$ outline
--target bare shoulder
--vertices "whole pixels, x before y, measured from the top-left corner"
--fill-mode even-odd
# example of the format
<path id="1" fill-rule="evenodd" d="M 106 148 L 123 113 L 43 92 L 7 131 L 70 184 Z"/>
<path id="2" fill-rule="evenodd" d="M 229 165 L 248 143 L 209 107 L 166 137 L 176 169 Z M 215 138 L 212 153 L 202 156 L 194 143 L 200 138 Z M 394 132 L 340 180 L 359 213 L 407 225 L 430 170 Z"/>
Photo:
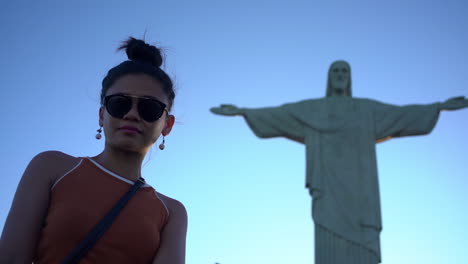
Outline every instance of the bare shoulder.
<path id="1" fill-rule="evenodd" d="M 47 151 L 38 154 L 30 161 L 18 185 L 12 205 L 6 221 L 4 227 L 0 241 L 0 263 L 31 263 L 34 257 L 35 252 L 49 204 L 50 198 L 50 189 L 57 176 L 65 173 L 78 164 L 79 159 L 58 151 Z"/>
<path id="2" fill-rule="evenodd" d="M 28 168 L 42 173 L 39 174 L 45 175 L 52 184 L 56 179 L 70 170 L 79 163 L 80 159 L 59 151 L 45 151 L 36 155 L 31 161 L 28 166 Z"/>
<path id="3" fill-rule="evenodd" d="M 161 243 L 156 256 L 153 261 L 153 264 L 160 263 L 182 264 L 185 263 L 185 253 L 186 245 L 187 227 L 188 225 L 186 209 L 182 203 L 174 199 L 159 193 L 157 193 L 159 197 L 167 206 L 169 211 L 169 216 L 167 222 L 164 227 L 161 234 Z"/>
<path id="4" fill-rule="evenodd" d="M 167 206 L 170 213 L 173 214 L 173 213 L 178 215 L 185 216 L 185 218 L 187 218 L 187 214 L 185 206 L 179 201 L 177 200 L 160 193 L 161 192 L 157 192 L 157 193 L 159 197 L 164 203 Z"/>
<path id="5" fill-rule="evenodd" d="M 36 155 L 33 159 L 41 162 L 50 163 L 60 162 L 61 163 L 67 163 L 72 164 L 70 163 L 75 163 L 81 159 L 78 158 L 59 151 L 51 150 L 49 151 L 45 151 L 40 153 Z M 54 165 L 58 165 L 60 164 L 56 164 Z"/>

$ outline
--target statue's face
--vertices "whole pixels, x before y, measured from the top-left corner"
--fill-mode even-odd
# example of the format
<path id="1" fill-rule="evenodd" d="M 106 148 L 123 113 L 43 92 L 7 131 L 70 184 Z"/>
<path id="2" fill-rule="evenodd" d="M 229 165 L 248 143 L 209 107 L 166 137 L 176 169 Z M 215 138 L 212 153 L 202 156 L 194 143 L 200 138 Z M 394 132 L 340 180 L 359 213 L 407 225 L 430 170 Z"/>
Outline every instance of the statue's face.
<path id="1" fill-rule="evenodd" d="M 350 71 L 348 65 L 344 62 L 337 62 L 331 66 L 329 79 L 330 77 L 330 82 L 332 91 L 332 95 L 337 96 L 342 96 L 346 95 L 345 92 L 347 88 L 350 77 Z"/>

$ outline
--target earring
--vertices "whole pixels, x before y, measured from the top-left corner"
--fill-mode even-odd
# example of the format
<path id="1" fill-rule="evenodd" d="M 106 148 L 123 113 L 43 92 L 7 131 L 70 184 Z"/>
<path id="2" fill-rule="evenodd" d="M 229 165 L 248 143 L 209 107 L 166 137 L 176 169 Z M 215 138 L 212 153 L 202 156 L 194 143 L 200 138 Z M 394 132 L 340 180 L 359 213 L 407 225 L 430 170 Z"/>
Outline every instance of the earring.
<path id="1" fill-rule="evenodd" d="M 164 150 L 165 146 L 165 138 L 163 135 L 163 142 L 159 145 L 159 149 L 162 150 Z"/>
<path id="2" fill-rule="evenodd" d="M 95 136 L 96 139 L 99 140 L 102 138 L 101 131 L 102 133 L 102 127 L 101 127 L 97 130 L 97 134 Z"/>

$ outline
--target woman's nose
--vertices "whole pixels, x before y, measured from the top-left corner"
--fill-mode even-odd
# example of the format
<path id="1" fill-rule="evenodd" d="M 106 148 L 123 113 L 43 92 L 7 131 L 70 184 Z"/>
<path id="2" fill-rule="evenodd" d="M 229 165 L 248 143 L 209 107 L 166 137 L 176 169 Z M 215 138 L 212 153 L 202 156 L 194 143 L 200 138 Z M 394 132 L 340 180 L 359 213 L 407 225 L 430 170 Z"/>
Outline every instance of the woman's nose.
<path id="1" fill-rule="evenodd" d="M 131 108 L 127 114 L 123 117 L 123 119 L 132 120 L 139 120 L 140 118 L 138 111 L 138 101 L 134 98 L 132 98 L 132 104 Z"/>

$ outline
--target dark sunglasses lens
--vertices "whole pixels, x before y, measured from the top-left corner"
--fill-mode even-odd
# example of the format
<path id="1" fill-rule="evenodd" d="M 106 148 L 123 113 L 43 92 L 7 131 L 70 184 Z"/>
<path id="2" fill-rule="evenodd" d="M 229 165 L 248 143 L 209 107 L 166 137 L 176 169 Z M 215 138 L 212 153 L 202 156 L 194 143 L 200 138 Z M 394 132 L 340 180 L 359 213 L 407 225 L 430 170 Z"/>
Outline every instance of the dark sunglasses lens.
<path id="1" fill-rule="evenodd" d="M 141 118 L 148 122 L 153 122 L 159 119 L 162 115 L 165 108 L 164 104 L 156 100 L 152 99 L 146 99 L 141 101 L 140 100 L 138 107 L 139 114 Z"/>
<path id="2" fill-rule="evenodd" d="M 132 103 L 131 98 L 119 95 L 115 95 L 117 96 L 110 96 L 107 101 L 106 106 L 106 108 L 110 115 L 117 118 L 121 118 L 126 114 L 128 113 L 131 108 Z"/>

